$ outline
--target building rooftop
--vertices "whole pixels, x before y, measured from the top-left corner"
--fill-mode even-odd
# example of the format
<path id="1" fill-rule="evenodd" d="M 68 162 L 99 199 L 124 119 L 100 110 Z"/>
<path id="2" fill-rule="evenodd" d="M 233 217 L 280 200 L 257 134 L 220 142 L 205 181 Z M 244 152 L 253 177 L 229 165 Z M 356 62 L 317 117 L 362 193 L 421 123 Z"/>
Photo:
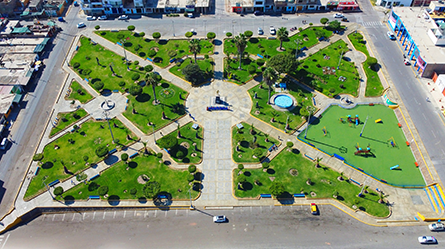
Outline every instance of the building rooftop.
<path id="1" fill-rule="evenodd" d="M 431 18 L 425 19 L 423 15 L 425 8 L 417 7 L 405 8 L 407 7 L 394 7 L 393 10 L 398 15 L 401 20 L 416 44 L 420 52 L 421 57 L 428 63 L 445 63 L 445 47 L 436 46 L 433 42 L 429 37 L 427 33 L 429 29 L 436 29 L 437 27 L 434 22 Z"/>
<path id="2" fill-rule="evenodd" d="M 0 93 L 0 113 L 5 114 L 3 113 L 7 113 L 10 108 L 10 107 L 13 102 L 15 95 L 16 94 L 10 93 Z M 12 86 L 7 86 L 6 87 L 10 87 L 12 90 Z"/>

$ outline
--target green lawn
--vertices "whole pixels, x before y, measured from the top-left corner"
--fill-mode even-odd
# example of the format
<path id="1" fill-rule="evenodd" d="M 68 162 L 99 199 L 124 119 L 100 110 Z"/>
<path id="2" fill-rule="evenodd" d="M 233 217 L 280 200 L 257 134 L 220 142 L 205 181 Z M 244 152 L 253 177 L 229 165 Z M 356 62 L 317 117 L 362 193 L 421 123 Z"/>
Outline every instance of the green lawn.
<path id="1" fill-rule="evenodd" d="M 297 71 L 292 74 L 295 78 L 328 96 L 333 97 L 338 94 L 345 93 L 354 96 L 358 96 L 359 79 L 359 75 L 354 63 L 342 59 L 339 64 L 340 56 L 348 51 L 347 44 L 342 40 L 340 40 L 308 57 L 302 62 Z M 340 81 L 340 76 L 347 77 L 344 81 Z"/>
<path id="2" fill-rule="evenodd" d="M 415 165 L 416 161 L 409 146 L 406 145 L 406 139 L 402 130 L 398 126 L 398 122 L 393 110 L 385 106 L 381 105 L 369 106 L 363 105 L 350 109 L 346 109 L 336 106 L 331 106 L 322 114 L 322 118 L 310 125 L 306 139 L 304 139 L 305 132 L 300 133 L 299 138 L 311 143 L 330 154 L 336 153 L 344 158 L 347 163 L 362 169 L 367 173 L 378 179 L 384 179 L 390 184 L 397 185 L 424 186 L 425 182 L 420 171 Z M 359 114 L 360 124 L 357 126 L 346 121 L 344 123 L 340 122 L 340 118 L 347 120 L 347 115 L 355 116 Z M 356 146 L 365 150 L 369 146 L 372 153 L 360 155 L 353 154 L 357 151 Z M 367 116 L 369 116 L 366 126 L 361 137 L 360 134 Z M 401 170 L 390 170 L 391 166 L 399 165 Z M 394 139 L 395 147 L 391 146 L 390 139 Z M 375 123 L 376 119 L 381 119 L 383 123 Z M 326 129 L 328 135 L 324 135 L 323 129 Z"/>
<path id="3" fill-rule="evenodd" d="M 389 213 L 389 208 L 384 204 L 378 203 L 379 197 L 375 192 L 371 191 L 362 198 L 356 197 L 361 188 L 347 181 L 341 181 L 337 180 L 340 174 L 326 167 L 316 168 L 315 163 L 306 159 L 300 154 L 298 150 L 294 149 L 291 151 L 284 150 L 270 162 L 270 168 L 266 171 L 262 169 L 244 169 L 243 171 L 247 178 L 247 183 L 243 184 L 243 190 L 239 189 L 237 180 L 234 184 L 234 188 L 235 196 L 242 198 L 249 197 L 257 197 L 261 194 L 271 194 L 269 189 L 273 180 L 282 183 L 289 194 L 299 193 L 304 192 L 310 200 L 312 191 L 316 194 L 315 198 L 332 198 L 334 191 L 338 191 L 338 200 L 349 207 L 355 204 L 360 209 L 372 215 L 379 217 L 386 217 Z M 296 176 L 290 175 L 291 169 L 298 171 Z M 233 174 L 235 180 L 239 171 L 237 168 Z M 307 185 L 306 180 L 311 179 L 312 185 Z M 259 180 L 259 185 L 254 183 Z"/>
<path id="4" fill-rule="evenodd" d="M 284 130 L 286 125 L 286 120 L 288 121 L 289 131 L 293 131 L 304 121 L 300 114 L 300 109 L 309 106 L 313 106 L 312 99 L 312 93 L 306 91 L 302 89 L 297 85 L 286 78 L 282 81 L 287 83 L 288 93 L 292 95 L 296 99 L 298 106 L 290 111 L 283 112 L 275 110 L 272 106 L 267 104 L 268 94 L 268 88 L 264 83 L 262 90 L 259 85 L 252 88 L 248 91 L 251 97 L 253 104 L 251 115 L 281 130 Z M 272 88 L 271 97 L 275 94 L 274 88 Z M 257 99 L 254 98 L 255 92 L 257 93 Z M 270 122 L 274 116 L 275 122 Z M 258 109 L 257 106 L 257 102 L 258 104 Z"/>
<path id="5" fill-rule="evenodd" d="M 77 81 L 73 81 L 70 86 L 71 92 L 67 98 L 65 99 L 70 100 L 77 100 L 84 104 L 93 99 L 93 96 L 86 91 Z"/>
<path id="6" fill-rule="evenodd" d="M 238 69 L 239 65 L 239 61 L 237 60 L 224 58 L 224 67 L 225 68 L 224 73 L 225 77 L 230 81 L 239 84 L 243 84 L 252 79 L 254 76 L 262 73 L 261 66 L 258 65 L 254 60 L 249 57 L 247 58 L 242 59 L 241 66 L 241 70 Z M 248 70 L 249 66 L 250 65 L 252 65 L 254 69 L 255 67 L 255 72 L 251 75 Z"/>
<path id="7" fill-rule="evenodd" d="M 170 168 L 162 163 L 159 163 L 159 159 L 152 155 L 148 156 L 138 156 L 130 160 L 128 164 L 121 161 L 101 173 L 101 175 L 88 183 L 87 185 L 83 184 L 79 184 L 63 194 L 64 200 L 87 200 L 90 195 L 98 195 L 97 186 L 108 186 L 108 196 L 117 196 L 119 200 L 136 199 L 144 200 L 145 196 L 143 190 L 144 184 L 138 182 L 138 177 L 144 174 L 150 178 L 149 181 L 155 181 L 161 184 L 160 190 L 162 194 L 170 194 L 173 200 L 184 199 L 188 200 L 189 196 L 188 191 L 190 188 L 187 178 L 189 172 L 185 170 L 175 170 Z M 199 192 L 192 190 L 192 198 L 197 198 Z M 136 188 L 136 194 L 132 195 L 129 191 Z M 108 198 L 100 197 L 105 200 Z"/>
<path id="8" fill-rule="evenodd" d="M 377 72 L 373 70 L 367 66 L 366 60 L 363 64 L 363 68 L 365 72 L 367 79 L 365 94 L 368 97 L 381 96 L 384 90 Z M 363 36 L 359 33 L 351 33 L 348 37 L 352 43 L 355 49 L 362 52 L 369 58 L 370 56 L 365 44 L 367 42 L 362 39 L 357 39 Z"/>
<path id="9" fill-rule="evenodd" d="M 129 101 L 127 110 L 122 114 L 142 131 L 147 134 L 153 132 L 153 128 L 148 125 L 150 121 L 154 125 L 154 129 L 156 130 L 160 129 L 185 114 L 185 108 L 184 104 L 188 93 L 170 82 L 163 80 L 155 87 L 156 97 L 161 103 L 157 105 L 153 105 L 154 98 L 153 93 L 152 86 L 144 86 L 142 95 L 136 96 L 128 95 L 127 97 Z M 164 112 L 167 119 L 162 119 L 162 112 Z M 137 113 L 133 115 L 133 109 L 135 109 Z M 181 94 L 182 99 L 179 98 Z"/>
<path id="10" fill-rule="evenodd" d="M 81 119 L 87 115 L 87 112 L 83 109 L 79 109 L 75 111 L 68 113 L 60 113 L 56 116 L 59 120 L 56 126 L 53 126 L 50 133 L 50 137 L 51 137 L 60 131 L 64 130 L 67 127 L 71 125 Z"/>
<path id="11" fill-rule="evenodd" d="M 113 144 L 108 126 L 106 121 L 95 121 L 93 120 L 83 123 L 77 131 L 72 133 L 68 133 L 49 144 L 45 146 L 43 152 L 44 158 L 40 167 L 40 172 L 31 181 L 24 198 L 27 199 L 45 190 L 45 186 L 43 182 L 47 184 L 57 179 L 61 181 L 70 177 L 72 175 L 65 172 L 62 163 L 66 166 L 67 170 L 73 174 L 75 174 L 89 167 L 84 160 L 84 156 L 88 157 L 87 163 L 93 164 L 101 160 L 95 153 L 96 148 L 100 145 L 107 145 L 109 150 L 111 150 L 116 147 L 128 144 L 132 142 L 127 140 L 127 135 L 133 135 L 118 119 L 112 119 L 110 122 L 115 140 L 119 139 L 119 144 Z M 113 124 L 118 125 L 117 129 Z"/>
<path id="12" fill-rule="evenodd" d="M 289 37 L 287 41 L 283 41 L 283 49 L 288 50 L 306 47 L 308 48 L 314 46 L 319 42 L 315 34 L 316 30 L 324 32 L 326 37 L 332 36 L 332 31 L 327 30 L 322 27 L 310 27 L 290 37 Z M 284 52 L 276 49 L 279 48 L 280 42 L 279 40 L 275 39 L 270 40 L 265 38 L 259 38 L 253 37 L 248 40 L 246 49 L 245 50 L 247 53 L 255 55 L 260 54 L 266 57 L 272 56 Z M 225 39 L 224 44 L 224 53 L 238 54 L 237 49 L 232 39 Z M 300 42 L 299 47 L 296 40 L 298 39 Z"/>
<path id="13" fill-rule="evenodd" d="M 95 31 L 95 33 L 114 43 L 120 42 L 122 39 L 126 39 L 124 45 L 126 49 L 144 59 L 146 59 L 149 50 L 153 49 L 158 50 L 156 54 L 152 59 L 155 64 L 161 67 L 169 66 L 171 57 L 168 54 L 169 51 L 175 51 L 177 55 L 171 58 L 180 58 L 186 55 L 193 55 L 189 50 L 189 40 L 184 39 L 166 40 L 161 39 L 158 43 L 147 35 L 144 37 L 139 36 L 133 32 L 125 30 L 118 31 L 120 32 L 100 31 Z M 201 49 L 200 54 L 213 54 L 214 46 L 212 43 L 207 40 L 201 40 Z"/>
<path id="14" fill-rule="evenodd" d="M 213 79 L 214 71 L 214 64 L 213 59 L 209 58 L 210 59 L 202 59 L 204 60 L 197 59 L 197 63 L 201 69 L 205 72 L 205 79 L 209 79 L 204 81 L 208 82 L 212 77 Z M 185 80 L 186 80 L 184 76 L 181 71 L 185 66 L 191 64 L 189 63 L 194 63 L 194 59 L 193 57 L 189 57 L 182 62 L 178 62 L 174 64 L 176 65 L 174 66 L 169 69 L 170 73 L 171 73 Z"/>
<path id="15" fill-rule="evenodd" d="M 81 44 L 70 62 L 70 66 L 74 67 L 75 63 L 79 63 L 81 65 L 77 68 L 73 68 L 74 71 L 79 74 L 80 77 L 87 78 L 90 84 L 101 80 L 104 84 L 104 90 L 118 90 L 122 92 L 125 90 L 118 84 L 123 81 L 127 87 L 131 86 L 136 81 L 131 79 L 135 75 L 139 75 L 140 79 L 144 78 L 145 71 L 136 65 L 132 64 L 129 72 L 125 64 L 125 60 L 120 56 L 111 51 L 107 50 L 102 46 L 98 44 L 95 45 L 88 40 L 85 36 L 80 39 Z M 110 68 L 110 64 L 116 74 L 114 77 Z M 92 71 L 87 74 L 90 69 Z M 96 59 L 98 59 L 99 65 Z"/>
<path id="16" fill-rule="evenodd" d="M 183 163 L 198 164 L 202 159 L 203 130 L 201 126 L 196 130 L 192 128 L 193 122 L 191 122 L 179 128 L 181 136 L 178 140 L 177 146 L 175 146 L 169 150 L 170 155 L 175 161 L 179 163 Z M 177 129 L 171 133 L 157 140 L 158 143 L 165 139 L 172 138 L 177 138 Z M 177 155 L 178 151 L 182 151 L 184 156 L 181 160 Z M 198 135 L 198 138 L 195 136 Z"/>
<path id="17" fill-rule="evenodd" d="M 268 136 L 263 132 L 254 127 L 254 135 L 251 134 L 251 125 L 244 122 L 241 124 L 245 127 L 242 129 L 238 129 L 235 125 L 232 129 L 232 157 L 235 162 L 242 163 L 259 162 L 263 157 L 267 155 L 267 150 L 274 144 L 279 145 L 279 141 L 273 138 Z M 253 151 L 257 148 L 262 152 L 262 156 L 255 158 L 253 156 Z M 236 140 L 239 139 L 239 146 Z M 239 150 L 236 149 L 237 145 Z M 269 140 L 266 142 L 266 138 Z M 256 140 L 254 143 L 254 139 Z"/>

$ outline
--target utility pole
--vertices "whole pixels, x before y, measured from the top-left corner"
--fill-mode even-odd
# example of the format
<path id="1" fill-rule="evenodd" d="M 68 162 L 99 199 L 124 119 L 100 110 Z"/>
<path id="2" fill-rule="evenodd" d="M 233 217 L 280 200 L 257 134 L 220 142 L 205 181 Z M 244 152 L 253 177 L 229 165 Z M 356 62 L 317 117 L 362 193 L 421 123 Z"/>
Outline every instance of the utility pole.
<path id="1" fill-rule="evenodd" d="M 190 210 L 194 210 L 195 208 L 194 206 L 193 208 L 192 202 L 191 193 L 192 187 L 190 187 L 188 191 L 189 192 L 190 202 Z"/>

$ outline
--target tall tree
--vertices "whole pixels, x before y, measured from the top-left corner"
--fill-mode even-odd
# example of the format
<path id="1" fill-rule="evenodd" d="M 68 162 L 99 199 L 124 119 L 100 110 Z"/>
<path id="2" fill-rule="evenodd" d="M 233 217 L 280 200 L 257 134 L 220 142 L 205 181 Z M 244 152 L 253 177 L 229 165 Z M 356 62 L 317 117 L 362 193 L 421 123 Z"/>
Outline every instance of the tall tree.
<path id="1" fill-rule="evenodd" d="M 288 32 L 286 27 L 282 27 L 278 29 L 277 34 L 277 39 L 280 40 L 280 48 L 278 49 L 282 50 L 282 45 L 283 41 L 287 40 L 288 38 L 289 33 Z"/>
<path id="2" fill-rule="evenodd" d="M 268 67 L 264 70 L 263 75 L 263 79 L 268 86 L 268 100 L 267 104 L 270 104 L 270 101 L 271 87 L 277 79 L 278 77 L 277 72 L 272 67 Z"/>
<path id="3" fill-rule="evenodd" d="M 155 88 L 160 81 L 162 80 L 162 76 L 154 72 L 151 72 L 146 74 L 146 86 L 151 85 L 152 87 L 154 98 L 154 103 L 159 103 L 159 102 L 156 97 L 156 93 Z"/>
<path id="4" fill-rule="evenodd" d="M 239 58 L 239 68 L 237 69 L 241 70 L 241 68 L 242 56 L 247 45 L 247 40 L 245 35 L 241 33 L 240 32 L 239 36 L 235 36 L 234 41 L 235 44 L 238 50 Z"/>
<path id="5" fill-rule="evenodd" d="M 190 52 L 192 52 L 194 55 L 194 60 L 196 64 L 196 59 L 197 55 L 201 50 L 200 40 L 198 39 L 194 39 L 190 40 L 189 48 Z"/>

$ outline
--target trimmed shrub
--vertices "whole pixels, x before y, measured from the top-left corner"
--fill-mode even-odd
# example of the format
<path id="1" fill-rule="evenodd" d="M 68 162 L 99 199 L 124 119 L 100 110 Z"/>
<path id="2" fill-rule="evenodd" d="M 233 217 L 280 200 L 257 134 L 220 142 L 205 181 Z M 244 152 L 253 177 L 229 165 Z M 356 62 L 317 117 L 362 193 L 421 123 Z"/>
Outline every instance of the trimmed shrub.
<path id="1" fill-rule="evenodd" d="M 195 165 L 191 165 L 188 167 L 188 171 L 191 173 L 197 172 L 196 171 L 196 166 Z"/>
<path id="2" fill-rule="evenodd" d="M 140 32 L 139 35 L 140 37 L 144 37 L 145 36 L 145 32 Z"/>
<path id="3" fill-rule="evenodd" d="M 129 156 L 127 153 L 123 153 L 122 155 L 121 153 L 121 160 L 125 162 L 128 160 Z"/>
<path id="4" fill-rule="evenodd" d="M 189 38 L 193 36 L 193 33 L 189 31 L 185 33 L 185 35 L 188 39 Z"/>
<path id="5" fill-rule="evenodd" d="M 77 69 L 78 68 L 80 67 L 80 63 L 79 62 L 75 62 L 74 64 L 73 62 L 73 68 Z"/>
<path id="6" fill-rule="evenodd" d="M 184 157 L 185 155 L 183 151 L 181 150 L 179 150 L 178 152 L 177 150 L 176 157 L 180 159 Z"/>
<path id="7" fill-rule="evenodd" d="M 132 96 L 136 96 L 142 93 L 142 87 L 138 85 L 132 85 L 129 90 L 129 92 Z"/>
<path id="8" fill-rule="evenodd" d="M 226 35 L 228 37 L 232 37 L 232 33 L 231 32 L 227 32 Z"/>
<path id="9" fill-rule="evenodd" d="M 194 179 L 194 175 L 192 174 L 190 174 L 187 176 L 187 180 L 188 182 L 192 182 Z"/>
<path id="10" fill-rule="evenodd" d="M 124 87 L 126 83 L 123 81 L 122 81 L 117 84 L 121 87 Z"/>
<path id="11" fill-rule="evenodd" d="M 207 38 L 211 40 L 215 38 L 216 36 L 217 35 L 213 32 L 208 32 L 207 34 Z"/>
<path id="12" fill-rule="evenodd" d="M 263 66 L 265 64 L 265 60 L 263 59 L 258 59 L 257 61 L 256 59 L 256 64 L 259 66 Z"/>
<path id="13" fill-rule="evenodd" d="M 256 67 L 254 65 L 250 65 L 249 64 L 248 69 L 249 74 L 254 74 L 256 71 Z"/>
<path id="14" fill-rule="evenodd" d="M 257 148 L 253 150 L 253 155 L 257 157 L 258 159 L 262 157 L 263 156 L 263 152 L 261 148 Z"/>
<path id="15" fill-rule="evenodd" d="M 107 147 L 104 145 L 100 145 L 102 146 L 97 147 L 95 151 L 96 155 L 99 157 L 103 157 L 107 155 L 109 151 Z"/>
<path id="16" fill-rule="evenodd" d="M 62 195 L 64 191 L 62 187 L 60 186 L 59 186 L 55 188 L 53 192 L 54 194 L 54 195 L 58 196 Z"/>
<path id="17" fill-rule="evenodd" d="M 139 65 L 139 61 L 135 61 L 134 64 L 134 65 L 138 66 L 136 65 Z"/>
<path id="18" fill-rule="evenodd" d="M 134 31 L 135 30 L 135 26 L 133 25 L 131 25 L 126 28 L 130 31 Z"/>
<path id="19" fill-rule="evenodd" d="M 104 84 L 102 81 L 97 81 L 93 84 L 93 88 L 98 91 L 100 91 L 102 88 L 103 90 Z"/>
<path id="20" fill-rule="evenodd" d="M 101 26 L 97 25 L 95 27 L 96 30 L 99 30 L 101 28 L 99 27 Z"/>
<path id="21" fill-rule="evenodd" d="M 263 164 L 262 162 L 262 168 L 264 169 L 268 169 L 270 166 L 268 162 L 264 162 Z"/>
<path id="22" fill-rule="evenodd" d="M 244 169 L 244 165 L 242 164 L 238 164 L 238 168 L 239 170 L 243 170 Z"/>
<path id="23" fill-rule="evenodd" d="M 149 57 L 153 57 L 158 53 L 154 50 L 152 49 L 148 51 L 147 56 Z"/>
<path id="24" fill-rule="evenodd" d="M 163 154 L 162 153 L 158 153 L 157 152 L 156 157 L 161 159 L 163 156 Z"/>
<path id="25" fill-rule="evenodd" d="M 131 78 L 134 82 L 135 81 L 139 80 L 140 76 L 141 75 L 136 73 L 132 75 Z"/>
<path id="26" fill-rule="evenodd" d="M 253 32 L 249 30 L 248 30 L 244 32 L 244 35 L 248 38 L 250 38 L 253 34 Z"/>
<path id="27" fill-rule="evenodd" d="M 98 194 L 101 196 L 103 196 L 107 194 L 109 189 L 108 190 L 108 186 L 100 186 L 98 189 Z"/>
<path id="28" fill-rule="evenodd" d="M 159 39 L 161 36 L 162 35 L 158 32 L 154 32 L 152 35 L 153 38 L 155 39 Z"/>
<path id="29" fill-rule="evenodd" d="M 148 65 L 144 67 L 144 70 L 147 72 L 151 72 L 153 70 L 153 66 L 152 65 Z"/>
<path id="30" fill-rule="evenodd" d="M 130 190 L 130 194 L 132 195 L 136 195 L 137 191 L 137 189 L 133 188 L 131 189 Z"/>
<path id="31" fill-rule="evenodd" d="M 44 156 L 43 153 L 37 153 L 39 154 L 35 154 L 33 157 L 33 161 L 39 161 L 43 160 Z"/>
<path id="32" fill-rule="evenodd" d="M 125 37 L 124 34 L 118 34 L 117 37 L 117 39 L 121 40 L 122 39 Z"/>
<path id="33" fill-rule="evenodd" d="M 293 147 L 294 143 L 290 141 L 289 140 L 286 144 L 288 148 L 289 148 Z"/>

